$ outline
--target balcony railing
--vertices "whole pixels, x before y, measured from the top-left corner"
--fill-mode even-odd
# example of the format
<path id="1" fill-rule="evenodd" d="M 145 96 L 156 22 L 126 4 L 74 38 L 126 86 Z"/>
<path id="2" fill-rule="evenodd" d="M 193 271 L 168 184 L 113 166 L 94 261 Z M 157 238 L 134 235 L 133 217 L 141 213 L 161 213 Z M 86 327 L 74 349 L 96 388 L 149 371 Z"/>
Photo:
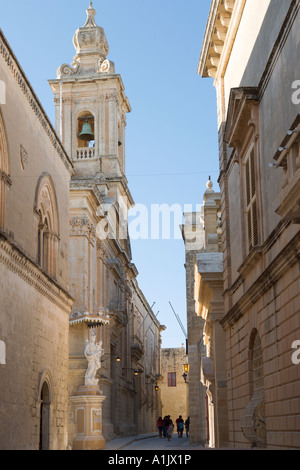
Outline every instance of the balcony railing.
<path id="1" fill-rule="evenodd" d="M 93 147 L 85 147 L 83 148 L 78 148 L 76 151 L 76 160 L 80 161 L 83 160 L 87 160 L 94 159 L 95 157 L 95 148 Z"/>

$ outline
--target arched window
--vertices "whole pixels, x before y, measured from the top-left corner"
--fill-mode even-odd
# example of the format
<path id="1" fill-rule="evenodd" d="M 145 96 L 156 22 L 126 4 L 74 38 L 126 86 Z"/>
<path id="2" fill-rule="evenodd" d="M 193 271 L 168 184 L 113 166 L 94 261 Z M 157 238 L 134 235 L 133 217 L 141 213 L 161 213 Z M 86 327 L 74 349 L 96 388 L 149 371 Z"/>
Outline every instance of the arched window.
<path id="1" fill-rule="evenodd" d="M 0 229 L 4 228 L 5 203 L 5 191 L 6 185 L 10 182 L 9 175 L 9 167 L 8 148 L 4 124 L 0 111 Z"/>
<path id="2" fill-rule="evenodd" d="M 249 349 L 249 381 L 251 398 L 242 415 L 242 429 L 245 437 L 251 442 L 252 446 L 260 446 L 266 444 L 266 429 L 265 414 L 264 389 L 263 352 L 260 337 L 257 330 L 254 328 L 250 336 Z"/>
<path id="3" fill-rule="evenodd" d="M 56 196 L 52 180 L 50 176 L 46 174 L 41 176 L 37 187 L 36 194 L 35 210 L 38 215 L 37 240 L 37 261 L 41 268 L 54 278 L 56 277 L 56 268 L 59 238 L 58 215 Z"/>

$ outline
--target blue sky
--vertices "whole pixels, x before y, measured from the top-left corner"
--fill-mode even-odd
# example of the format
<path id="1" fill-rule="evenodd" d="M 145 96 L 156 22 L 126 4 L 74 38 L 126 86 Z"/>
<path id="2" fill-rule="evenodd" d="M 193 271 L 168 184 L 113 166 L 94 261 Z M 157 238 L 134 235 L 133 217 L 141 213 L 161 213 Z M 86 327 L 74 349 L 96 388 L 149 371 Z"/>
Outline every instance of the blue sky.
<path id="1" fill-rule="evenodd" d="M 115 63 L 116 72 L 121 74 L 132 111 L 127 117 L 126 142 L 126 162 L 129 187 L 136 203 L 145 205 L 150 208 L 151 204 L 175 204 L 195 206 L 202 203 L 206 183 L 210 174 L 217 191 L 218 164 L 216 96 L 212 79 L 202 79 L 196 72 L 210 6 L 212 0 L 108 0 L 95 0 L 93 4 L 97 14 L 96 23 L 104 28 L 110 48 L 108 58 Z M 5 35 L 50 119 L 54 123 L 53 95 L 47 80 L 55 78 L 58 67 L 64 63 L 72 63 L 75 52 L 72 39 L 76 29 L 84 25 L 89 1 L 85 0 L 53 0 L 49 2 L 15 0 L 11 2 L 2 2 L 0 26 Z M 155 301 L 154 312 L 161 323 L 168 327 L 162 335 L 162 347 L 180 347 L 185 338 L 169 304 L 169 300 L 186 328 L 186 302 L 184 258 L 184 245 L 182 240 L 148 240 L 132 240 L 133 260 L 139 272 L 138 281 L 150 305 Z"/>

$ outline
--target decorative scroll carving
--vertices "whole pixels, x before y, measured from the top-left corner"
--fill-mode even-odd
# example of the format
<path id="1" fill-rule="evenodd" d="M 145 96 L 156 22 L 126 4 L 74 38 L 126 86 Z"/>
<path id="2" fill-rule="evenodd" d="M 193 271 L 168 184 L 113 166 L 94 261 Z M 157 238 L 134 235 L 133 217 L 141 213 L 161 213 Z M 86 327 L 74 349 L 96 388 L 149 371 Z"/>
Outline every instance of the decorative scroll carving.
<path id="1" fill-rule="evenodd" d="M 77 64 L 73 67 L 67 64 L 64 64 L 60 66 L 57 72 L 57 77 L 60 78 L 63 76 L 71 76 L 77 73 L 79 69 L 79 64 Z"/>

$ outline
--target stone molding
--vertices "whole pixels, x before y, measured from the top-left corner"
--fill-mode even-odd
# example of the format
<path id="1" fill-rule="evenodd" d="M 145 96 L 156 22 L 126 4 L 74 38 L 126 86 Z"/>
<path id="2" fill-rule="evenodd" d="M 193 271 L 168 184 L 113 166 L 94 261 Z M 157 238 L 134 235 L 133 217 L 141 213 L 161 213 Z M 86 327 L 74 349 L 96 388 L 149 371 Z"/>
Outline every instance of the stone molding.
<path id="1" fill-rule="evenodd" d="M 220 323 L 224 328 L 228 328 L 238 321 L 245 313 L 266 291 L 272 287 L 283 274 L 287 268 L 299 261 L 300 245 L 300 233 L 299 231 L 289 243 L 272 262 L 256 280 L 228 312 L 220 322 Z"/>
<path id="2" fill-rule="evenodd" d="M 69 293 L 67 292 L 45 273 L 14 244 L 8 240 L 3 232 L 0 232 L 0 262 L 5 265 L 5 267 L 15 273 L 29 285 L 35 288 L 44 296 L 66 313 L 70 315 L 73 300 Z"/>
<path id="3" fill-rule="evenodd" d="M 203 45 L 199 61 L 198 69 L 197 73 L 203 77 L 210 77 L 215 78 L 218 70 L 223 52 L 227 47 L 227 41 L 229 34 L 236 4 L 238 4 L 236 10 L 238 11 L 237 20 L 233 21 L 234 25 L 234 32 L 236 32 L 241 16 L 240 11 L 243 11 L 246 0 L 213 0 L 212 2 L 203 42 Z"/>
<path id="4" fill-rule="evenodd" d="M 82 235 L 82 234 L 91 236 L 93 238 L 97 237 L 96 236 L 96 231 L 95 227 L 92 223 L 86 216 L 82 217 L 76 216 L 77 217 L 72 217 L 69 222 L 70 223 L 71 231 L 71 235 Z"/>

